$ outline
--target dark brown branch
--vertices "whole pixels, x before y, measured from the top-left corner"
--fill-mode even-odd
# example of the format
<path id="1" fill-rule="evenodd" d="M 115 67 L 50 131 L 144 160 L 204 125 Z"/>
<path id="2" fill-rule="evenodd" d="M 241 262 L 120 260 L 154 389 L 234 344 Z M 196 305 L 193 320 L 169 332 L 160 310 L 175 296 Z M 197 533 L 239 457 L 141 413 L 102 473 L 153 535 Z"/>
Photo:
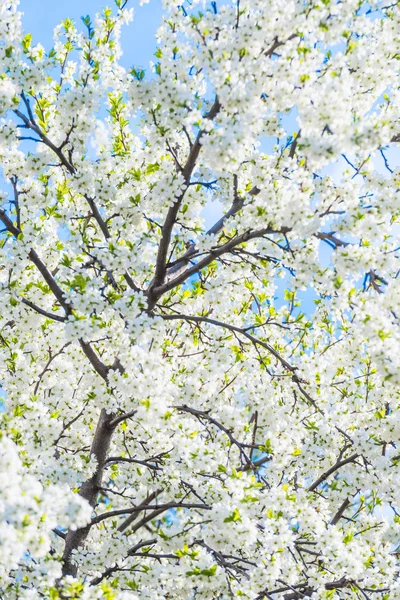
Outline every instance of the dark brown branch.
<path id="1" fill-rule="evenodd" d="M 118 527 L 118 531 L 121 532 L 125 531 L 137 517 L 136 513 L 132 514 Z M 159 489 L 147 496 L 147 498 L 143 500 L 141 504 L 138 505 L 138 507 L 142 507 L 147 505 L 153 501 L 162 491 L 163 490 Z"/>
<path id="2" fill-rule="evenodd" d="M 152 538 L 154 539 L 140 541 L 128 551 L 128 556 L 135 554 L 139 549 L 153 545 L 157 543 L 157 538 Z"/>
<path id="3" fill-rule="evenodd" d="M 55 535 L 56 535 L 64 540 L 66 539 L 66 533 L 63 532 L 56 528 L 52 529 L 52 531 Z"/>
<path id="4" fill-rule="evenodd" d="M 270 455 L 262 457 L 252 460 L 251 464 L 248 464 L 237 470 L 239 471 L 247 471 L 252 470 L 259 467 L 272 460 L 273 457 Z"/>
<path id="5" fill-rule="evenodd" d="M 31 249 L 29 256 L 30 260 L 34 263 L 51 290 L 53 294 L 64 309 L 67 315 L 68 316 L 72 314 L 72 309 L 65 299 L 64 294 L 62 290 L 46 266 L 39 257 L 34 249 Z M 101 360 L 93 349 L 90 343 L 84 341 L 80 338 L 79 343 L 84 353 L 87 357 L 98 374 L 106 381 L 111 367 L 105 365 Z"/>
<path id="6" fill-rule="evenodd" d="M 61 163 L 71 174 L 75 174 L 75 169 L 71 162 L 67 159 L 59 147 L 56 146 L 38 126 L 35 121 L 30 106 L 29 102 L 23 94 L 22 97 L 28 111 L 29 118 L 26 117 L 22 112 L 18 110 L 14 110 L 14 112 L 23 122 L 25 126 L 35 132 L 39 136 L 43 143 L 51 149 L 56 155 L 59 159 Z"/>
<path id="7" fill-rule="evenodd" d="M 11 183 L 13 188 L 14 196 L 14 203 L 17 219 L 17 229 L 21 229 L 20 213 L 19 196 L 19 192 L 17 187 L 18 179 L 16 176 L 10 178 Z"/>
<path id="8" fill-rule="evenodd" d="M 197 323 L 206 323 L 227 329 L 227 330 L 238 333 L 250 340 L 253 344 L 262 346 L 264 348 L 269 352 L 288 370 L 293 373 L 295 372 L 296 368 L 292 366 L 269 344 L 252 335 L 245 329 L 221 322 L 217 320 L 208 318 L 208 317 L 184 315 L 180 314 L 174 315 L 156 315 L 165 320 L 182 320 Z"/>
<path id="9" fill-rule="evenodd" d="M 141 290 L 134 282 L 128 271 L 127 270 L 124 274 L 124 277 L 127 283 L 130 288 L 137 292 L 141 292 Z"/>
<path id="10" fill-rule="evenodd" d="M 12 220 L 10 219 L 6 213 L 3 208 L 0 208 L 0 219 L 4 224 L 7 230 L 11 233 L 16 237 L 21 233 L 21 230 L 13 224 Z"/>
<path id="11" fill-rule="evenodd" d="M 171 239 L 172 231 L 185 194 L 188 186 L 200 152 L 201 146 L 201 140 L 204 134 L 202 129 L 198 135 L 191 149 L 187 160 L 182 172 L 186 185 L 182 193 L 176 199 L 174 203 L 169 209 L 164 223 L 162 227 L 162 234 L 158 249 L 154 279 L 150 287 L 150 290 L 162 284 L 166 275 L 168 251 Z M 217 98 L 205 118 L 212 121 L 218 113 L 221 107 Z"/>
<path id="12" fill-rule="evenodd" d="M 196 164 L 197 159 L 199 155 L 201 147 L 201 139 L 204 135 L 205 132 L 202 129 L 197 136 L 195 141 L 191 148 L 188 159 L 183 170 L 183 175 L 185 179 L 186 183 L 189 183 L 192 173 Z M 217 97 L 214 103 L 210 110 L 205 117 L 208 120 L 212 121 L 217 115 L 221 109 L 221 105 Z"/>
<path id="13" fill-rule="evenodd" d="M 168 559 L 173 559 L 177 561 L 181 560 L 181 557 L 180 557 L 175 554 L 160 554 L 147 552 L 144 552 L 140 553 L 132 553 L 128 555 L 132 557 L 153 558 L 159 560 L 163 558 Z"/>
<path id="14" fill-rule="evenodd" d="M 97 460 L 97 467 L 91 478 L 84 482 L 81 487 L 79 493 L 82 498 L 86 499 L 93 508 L 95 507 L 99 488 L 101 488 L 102 480 L 111 439 L 114 429 L 109 426 L 113 416 L 102 409 L 92 443 L 91 450 L 91 455 Z M 72 555 L 73 551 L 83 544 L 86 539 L 92 524 L 90 522 L 87 526 L 76 530 L 69 530 L 66 537 L 63 558 L 64 563 L 62 572 L 64 577 L 68 575 L 75 577 L 77 573 L 77 566 L 72 560 Z"/>
<path id="15" fill-rule="evenodd" d="M 93 518 L 91 522 L 92 525 L 99 523 L 106 519 L 126 514 L 131 514 L 143 512 L 149 510 L 158 510 L 162 509 L 163 511 L 175 508 L 200 509 L 207 510 L 211 510 L 212 507 L 205 504 L 195 503 L 184 503 L 170 502 L 165 504 L 155 505 L 147 505 L 134 507 L 123 509 L 118 509 L 111 511 L 103 513 Z"/>
<path id="16" fill-rule="evenodd" d="M 264 52 L 264 56 L 269 57 L 271 57 L 275 52 L 277 48 L 283 45 L 289 41 L 299 36 L 299 34 L 295 33 L 289 36 L 286 41 L 279 41 L 277 37 L 275 38 L 273 43 L 270 48 L 266 51 Z"/>
<path id="17" fill-rule="evenodd" d="M 148 293 L 149 297 L 153 299 L 149 306 L 152 308 L 159 297 L 166 292 L 171 290 L 184 282 L 192 275 L 200 271 L 222 255 L 231 251 L 239 245 L 248 241 L 262 237 L 269 234 L 283 234 L 287 233 L 291 230 L 285 227 L 278 231 L 268 227 L 260 230 L 248 231 L 240 235 L 233 238 L 220 246 L 214 248 L 202 259 L 194 265 L 168 281 L 158 286 L 153 287 Z"/>
<path id="18" fill-rule="evenodd" d="M 109 239 L 111 236 L 108 227 L 106 223 L 103 219 L 93 199 L 86 195 L 84 196 L 87 201 L 92 212 L 93 216 L 97 222 L 105 238 L 105 239 Z"/>
<path id="19" fill-rule="evenodd" d="M 70 306 L 67 302 L 63 292 L 49 270 L 40 258 L 35 250 L 31 249 L 29 253 L 29 258 L 35 265 L 41 274 L 43 278 L 58 301 L 59 303 L 64 309 L 67 315 L 71 314 L 72 310 Z"/>
<path id="20" fill-rule="evenodd" d="M 83 414 L 85 410 L 86 406 L 86 404 L 79 413 L 68 422 L 65 424 L 63 424 L 63 428 L 57 439 L 54 443 L 55 447 L 58 443 L 64 436 L 65 431 L 75 423 Z"/>
<path id="21" fill-rule="evenodd" d="M 70 160 L 67 159 L 63 153 L 62 150 L 68 142 L 75 124 L 73 123 L 63 143 L 58 147 L 46 136 L 38 126 L 34 118 L 29 101 L 22 93 L 22 97 L 28 112 L 29 119 L 22 113 L 18 110 L 14 111 L 17 116 L 22 119 L 26 127 L 36 132 L 42 142 L 50 148 L 56 155 L 59 159 L 62 165 L 65 166 L 69 173 L 72 175 L 76 172 L 74 167 Z M 110 239 L 110 233 L 107 225 L 100 213 L 93 199 L 86 195 L 84 196 L 90 207 L 93 215 L 106 239 Z"/>
<path id="22" fill-rule="evenodd" d="M 43 262 L 34 249 L 31 249 L 28 256 L 32 263 L 36 266 L 55 297 L 63 308 L 68 318 L 72 313 L 72 308 L 67 301 L 62 290 L 55 279 L 52 274 Z M 79 342 L 83 351 L 98 374 L 107 382 L 108 371 L 113 368 L 105 365 L 100 359 L 89 343 L 80 339 Z M 0 219 L 5 225 L 8 231 L 16 237 L 22 232 L 15 227 L 11 220 L 5 212 L 4 209 L 0 209 Z M 116 366 L 119 370 L 124 369 L 117 361 Z M 46 314 L 45 316 L 50 316 Z"/>
<path id="23" fill-rule="evenodd" d="M 350 504 L 350 499 L 346 498 L 335 515 L 332 519 L 330 524 L 332 525 L 336 525 L 339 521 L 343 515 L 345 511 Z"/>
<path id="24" fill-rule="evenodd" d="M 306 596 L 311 596 L 314 591 L 307 583 L 293 585 L 289 585 L 281 580 L 277 580 L 277 582 L 283 584 L 283 587 L 272 589 L 274 590 L 265 590 L 258 595 L 254 600 L 261 600 L 266 597 L 271 598 L 271 594 L 280 594 L 292 590 L 291 594 L 285 594 L 284 600 L 297 600 Z M 343 577 L 339 580 L 331 582 L 325 583 L 325 589 L 328 590 L 342 589 L 349 586 L 354 582 Z"/>
<path id="25" fill-rule="evenodd" d="M 321 240 L 329 242 L 336 248 L 339 247 L 345 247 L 350 244 L 349 243 L 342 240 L 341 240 L 335 236 L 333 232 L 328 233 L 324 233 L 322 232 L 320 233 L 316 233 L 315 236 L 316 237 Z"/>
<path id="26" fill-rule="evenodd" d="M 356 453 L 345 459 L 338 461 L 331 467 L 326 471 L 310 486 L 309 485 L 308 491 L 313 491 L 323 482 L 331 475 L 343 466 L 350 463 L 354 462 L 360 455 Z"/>
<path id="27" fill-rule="evenodd" d="M 146 525 L 164 512 L 169 509 L 162 508 L 158 508 L 160 509 L 155 510 L 147 516 L 145 516 L 139 521 L 131 528 L 129 533 L 134 533 L 144 526 Z M 136 515 L 132 515 L 130 516 L 135 516 L 136 518 Z"/>
<path id="28" fill-rule="evenodd" d="M 98 356 L 96 352 L 95 352 L 90 344 L 79 338 L 80 345 L 84 353 L 89 360 L 95 370 L 100 376 L 105 381 L 107 381 L 109 371 L 112 370 L 112 367 L 105 365 Z"/>
<path id="29" fill-rule="evenodd" d="M 117 415 L 110 423 L 110 427 L 114 428 L 116 427 L 122 422 L 130 418 L 136 414 L 137 410 L 136 408 L 128 413 L 124 413 L 120 415 Z"/>
<path id="30" fill-rule="evenodd" d="M 61 322 L 65 322 L 67 317 L 63 317 L 58 315 L 54 313 L 51 313 L 39 307 L 29 300 L 25 298 L 21 298 L 21 302 L 32 309 L 39 314 L 55 321 Z"/>
<path id="31" fill-rule="evenodd" d="M 251 459 L 244 450 L 244 444 L 240 443 L 232 434 L 231 431 L 214 418 L 210 416 L 209 411 L 201 411 L 190 407 L 185 405 L 180 406 L 174 406 L 172 407 L 181 412 L 185 412 L 190 414 L 196 417 L 200 420 L 205 420 L 212 424 L 225 433 L 228 437 L 232 445 L 235 445 L 239 450 L 241 457 L 243 457 L 246 465 L 252 465 Z"/>
<path id="32" fill-rule="evenodd" d="M 206 232 L 206 235 L 215 235 L 221 231 L 227 219 L 237 214 L 244 206 L 244 199 L 239 197 L 238 195 L 234 195 L 234 200 L 230 209 Z M 172 263 L 168 269 L 168 275 L 174 274 L 180 271 L 181 268 L 184 267 L 197 252 L 196 244 L 191 244 L 186 252 L 182 256 Z M 260 191 L 256 186 L 249 193 L 249 195 L 254 196 L 258 195 Z"/>
<path id="33" fill-rule="evenodd" d="M 152 459 L 146 460 L 148 461 L 134 458 L 120 457 L 109 457 L 107 460 L 107 466 L 108 464 L 117 463 L 125 463 L 140 464 L 150 469 L 155 470 L 159 470 L 159 467 L 158 467 L 154 465 L 149 461 Z"/>
<path id="34" fill-rule="evenodd" d="M 218 233 L 223 227 L 227 219 L 237 214 L 243 207 L 244 203 L 244 199 L 239 199 L 233 203 L 230 209 L 207 231 L 206 235 L 214 235 Z M 168 270 L 168 274 L 169 276 L 178 272 L 183 267 L 188 264 L 190 260 L 197 252 L 197 248 L 195 244 L 191 244 L 189 248 L 180 258 L 173 262 Z"/>
<path id="35" fill-rule="evenodd" d="M 107 578 L 112 574 L 120 569 L 117 563 L 112 567 L 110 567 L 104 571 L 101 575 L 91 580 L 90 586 L 94 586 L 97 585 L 106 578 Z M 134 556 L 138 550 L 144 547 L 149 547 L 157 543 L 157 538 L 153 538 L 153 539 L 141 541 L 132 548 L 129 551 L 127 556 Z"/>
<path id="36" fill-rule="evenodd" d="M 95 507 L 98 491 L 101 487 L 103 474 L 109 447 L 115 427 L 110 425 L 115 418 L 114 414 L 109 414 L 102 408 L 91 448 L 91 453 L 97 461 L 97 467 L 91 478 L 83 483 L 79 492 L 80 496 L 88 501 L 91 506 Z M 63 577 L 70 575 L 75 577 L 77 573 L 77 565 L 72 562 L 72 552 L 83 544 L 87 537 L 91 524 L 87 526 L 76 530 L 69 530 L 65 537 L 65 546 L 63 556 L 63 564 L 62 573 Z M 35 265 L 55 297 L 63 308 L 68 318 L 72 313 L 72 308 L 66 299 L 62 290 L 53 276 L 33 247 L 28 254 L 29 259 Z M 80 339 L 79 342 L 83 351 L 98 374 L 107 382 L 108 374 L 111 369 L 118 369 L 121 373 L 125 370 L 117 359 L 112 367 L 106 366 L 101 360 L 88 342 Z M 22 232 L 16 228 L 3 209 L 0 209 L 0 218 L 8 230 L 16 237 Z"/>
<path id="37" fill-rule="evenodd" d="M 50 371 L 50 366 L 54 360 L 58 357 L 63 354 L 64 350 L 71 345 L 72 342 L 67 342 L 59 351 L 54 354 L 52 354 L 50 348 L 49 351 L 49 358 L 44 368 L 40 374 L 39 373 L 38 379 L 33 392 L 36 397 L 37 393 L 41 382 L 45 374 L 49 371 Z"/>
<path id="38" fill-rule="evenodd" d="M 293 140 L 291 144 L 289 155 L 290 158 L 294 158 L 298 142 L 301 136 L 301 130 L 299 130 L 296 137 Z"/>

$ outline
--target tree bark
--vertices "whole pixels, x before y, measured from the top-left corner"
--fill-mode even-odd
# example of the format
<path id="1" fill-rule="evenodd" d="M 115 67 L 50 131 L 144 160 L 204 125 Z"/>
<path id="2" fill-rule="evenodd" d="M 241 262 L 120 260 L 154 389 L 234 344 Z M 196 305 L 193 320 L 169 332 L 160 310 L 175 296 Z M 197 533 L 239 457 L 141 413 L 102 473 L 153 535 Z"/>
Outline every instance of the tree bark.
<path id="1" fill-rule="evenodd" d="M 102 409 L 93 440 L 91 448 L 91 454 L 97 459 L 97 467 L 91 478 L 84 482 L 81 487 L 79 493 L 82 498 L 86 499 L 93 508 L 95 508 L 98 492 L 102 485 L 103 474 L 114 428 L 111 423 L 115 416 L 114 414 L 108 414 Z M 74 531 L 69 530 L 66 536 L 64 553 L 63 554 L 63 566 L 62 573 L 63 577 L 68 576 L 76 577 L 78 569 L 76 564 L 74 563 L 72 554 L 74 550 L 83 545 L 90 531 L 91 523 L 84 527 Z"/>

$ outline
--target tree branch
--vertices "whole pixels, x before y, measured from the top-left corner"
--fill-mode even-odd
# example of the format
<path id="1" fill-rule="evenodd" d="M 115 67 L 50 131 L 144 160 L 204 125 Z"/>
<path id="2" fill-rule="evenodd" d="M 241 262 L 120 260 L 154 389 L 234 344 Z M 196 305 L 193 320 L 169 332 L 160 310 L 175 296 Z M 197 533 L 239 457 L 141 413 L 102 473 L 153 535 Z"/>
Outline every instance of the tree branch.
<path id="1" fill-rule="evenodd" d="M 164 223 L 162 227 L 162 234 L 158 249 L 154 279 L 148 291 L 150 291 L 163 283 L 166 274 L 167 264 L 167 257 L 173 228 L 175 224 L 178 213 L 185 194 L 201 148 L 201 140 L 205 132 L 201 129 L 191 149 L 187 160 L 182 172 L 186 184 L 184 190 L 176 199 L 174 203 L 169 209 Z M 220 110 L 221 106 L 217 98 L 205 118 L 209 120 L 213 120 Z"/>
<path id="2" fill-rule="evenodd" d="M 250 340 L 253 344 L 262 346 L 264 348 L 269 352 L 288 370 L 293 373 L 296 371 L 296 367 L 291 366 L 271 345 L 259 339 L 251 334 L 245 329 L 238 327 L 213 319 L 207 317 L 183 315 L 184 314 L 168 315 L 164 315 L 156 314 L 164 320 L 182 320 L 197 323 L 206 323 L 227 329 L 227 330 L 238 333 Z"/>
<path id="3" fill-rule="evenodd" d="M 56 146 L 39 127 L 36 122 L 29 102 L 23 91 L 21 96 L 27 110 L 29 118 L 26 117 L 22 112 L 17 109 L 13 111 L 23 122 L 26 128 L 33 130 L 40 137 L 41 141 L 53 151 L 59 159 L 61 163 L 71 174 L 75 174 L 75 169 L 71 162 L 63 155 L 61 148 L 66 144 L 63 144 L 59 147 Z M 68 136 L 70 135 L 71 131 Z"/>
<path id="4" fill-rule="evenodd" d="M 91 198 L 85 194 L 84 196 L 88 203 L 93 215 L 99 226 L 106 240 L 108 240 L 111 236 L 110 232 L 106 223 L 103 219 L 95 203 L 93 198 Z"/>
<path id="5" fill-rule="evenodd" d="M 104 571 L 101 575 L 95 578 L 90 581 L 90 586 L 98 585 L 102 581 L 109 576 L 120 569 L 117 563 L 112 567 L 110 567 Z M 140 549 L 144 547 L 148 547 L 153 545 L 157 542 L 157 538 L 153 538 L 153 539 L 141 541 L 128 551 L 128 556 L 133 555 Z"/>
<path id="6" fill-rule="evenodd" d="M 181 412 L 185 412 L 197 417 L 200 420 L 204 419 L 211 423 L 226 434 L 230 440 L 231 444 L 235 445 L 239 450 L 240 454 L 244 459 L 245 464 L 251 467 L 252 463 L 251 459 L 243 449 L 243 444 L 238 441 L 232 434 L 230 430 L 228 429 L 218 421 L 209 415 L 209 411 L 201 411 L 190 407 L 185 405 L 180 406 L 174 406 L 172 407 Z"/>
<path id="7" fill-rule="evenodd" d="M 118 463 L 125 463 L 140 464 L 150 469 L 155 470 L 159 470 L 159 467 L 156 466 L 152 464 L 149 461 L 132 458 L 120 457 L 109 457 L 107 460 L 107 464 Z"/>
<path id="8" fill-rule="evenodd" d="M 290 228 L 283 227 L 282 229 L 277 231 L 270 227 L 253 231 L 250 230 L 232 239 L 220 246 L 217 246 L 210 251 L 211 252 L 194 265 L 161 285 L 149 288 L 147 293 L 150 300 L 149 307 L 153 308 L 158 298 L 166 292 L 171 290 L 181 284 L 192 275 L 200 271 L 222 255 L 229 252 L 237 246 L 250 240 L 262 237 L 266 235 L 279 233 L 284 234 L 289 232 Z"/>
<path id="9" fill-rule="evenodd" d="M 310 486 L 309 485 L 308 491 L 313 491 L 332 474 L 343 466 L 350 463 L 354 462 L 360 455 L 356 453 L 345 459 L 338 461 L 331 467 L 326 471 Z"/>
<path id="10" fill-rule="evenodd" d="M 27 306 L 31 308 L 36 312 L 47 318 L 60 322 L 65 322 L 67 317 L 63 317 L 58 315 L 54 313 L 51 313 L 39 307 L 29 300 L 25 298 L 21 298 L 21 302 Z"/>
<path id="11" fill-rule="evenodd" d="M 138 514 L 132 513 L 118 528 L 118 532 L 122 532 L 128 528 L 132 522 L 136 519 L 137 515 Z M 159 489 L 149 494 L 146 499 L 142 501 L 143 502 L 137 506 L 139 507 L 137 508 L 142 507 L 151 502 L 162 492 L 162 489 Z"/>
<path id="12" fill-rule="evenodd" d="M 212 507 L 205 504 L 195 503 L 184 503 L 170 502 L 165 504 L 157 505 L 148 505 L 128 508 L 126 509 L 119 509 L 103 513 L 97 516 L 92 519 L 91 524 L 92 525 L 99 523 L 106 519 L 126 514 L 131 514 L 143 512 L 151 509 L 158 510 L 162 509 L 163 511 L 168 510 L 173 508 L 202 509 L 207 510 L 211 510 Z"/>
<path id="13" fill-rule="evenodd" d="M 216 235 L 223 227 L 225 223 L 230 217 L 234 216 L 243 208 L 245 199 L 239 197 L 236 192 L 231 208 L 206 232 L 206 235 Z M 185 266 L 196 253 L 197 249 L 195 244 L 191 244 L 185 254 L 172 263 L 167 270 L 168 275 L 175 274 L 184 266 Z M 254 196 L 258 195 L 260 191 L 256 186 L 247 194 Z"/>
<path id="14" fill-rule="evenodd" d="M 116 416 L 110 423 L 110 427 L 114 428 L 118 426 L 120 423 L 130 418 L 136 414 L 137 413 L 137 409 L 135 409 L 131 411 L 130 412 L 121 414 Z"/>
<path id="15" fill-rule="evenodd" d="M 332 519 L 330 523 L 332 525 L 336 525 L 339 521 L 347 508 L 350 504 L 350 501 L 347 497 L 342 504 L 337 512 Z"/>
<path id="16" fill-rule="evenodd" d="M 114 416 L 102 409 L 95 433 L 93 439 L 91 449 L 91 455 L 97 460 L 97 467 L 91 478 L 84 482 L 79 491 L 80 496 L 88 501 L 93 508 L 95 507 L 99 488 L 101 488 L 102 480 L 111 439 L 114 429 L 109 426 Z M 93 523 L 89 523 L 87 526 L 74 530 L 69 530 L 66 536 L 63 558 L 64 562 L 62 572 L 64 577 L 69 575 L 75 577 L 77 574 L 77 566 L 72 560 L 72 555 L 73 551 L 83 544 L 86 539 L 91 527 Z"/>

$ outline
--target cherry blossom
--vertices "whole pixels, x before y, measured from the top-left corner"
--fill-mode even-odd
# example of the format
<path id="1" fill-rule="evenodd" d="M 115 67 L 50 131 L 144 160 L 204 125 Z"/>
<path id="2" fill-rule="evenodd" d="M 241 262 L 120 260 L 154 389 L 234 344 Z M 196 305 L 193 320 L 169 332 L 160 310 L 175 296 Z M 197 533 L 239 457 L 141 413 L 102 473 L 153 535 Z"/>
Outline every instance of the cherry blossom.
<path id="1" fill-rule="evenodd" d="M 338 598 L 400 600 L 398 553 L 400 530 L 398 483 L 400 475 L 399 171 L 395 151 L 400 139 L 399 95 L 400 17 L 397 3 L 327 0 L 300 2 L 296 0 L 164 0 L 155 56 L 148 68 L 122 66 L 121 31 L 135 16 L 125 0 L 77 23 L 67 18 L 55 28 L 53 48 L 45 48 L 22 29 L 18 0 L 0 0 L 0 154 L 4 183 L 0 198 L 0 377 L 4 409 L 0 414 L 0 597 L 6 599 L 188 600 Z M 219 211 L 219 217 L 210 226 L 209 215 Z"/>

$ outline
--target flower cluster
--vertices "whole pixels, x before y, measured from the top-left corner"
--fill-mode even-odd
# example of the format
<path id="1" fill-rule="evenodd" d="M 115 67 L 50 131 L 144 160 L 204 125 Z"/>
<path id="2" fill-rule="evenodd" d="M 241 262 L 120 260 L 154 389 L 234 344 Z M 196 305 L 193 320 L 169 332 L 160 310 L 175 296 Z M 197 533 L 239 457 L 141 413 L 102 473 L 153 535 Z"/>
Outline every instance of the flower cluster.
<path id="1" fill-rule="evenodd" d="M 400 394 L 399 259 L 400 174 L 394 149 L 400 141 L 399 95 L 400 15 L 396 4 L 358 0 L 165 0 L 155 56 L 148 70 L 122 67 L 121 30 L 134 16 L 124 0 L 78 25 L 68 18 L 54 30 L 54 48 L 46 49 L 23 32 L 17 0 L 0 0 L 0 157 L 5 185 L 0 198 L 0 378 L 4 408 L 0 415 L 0 596 L 6 600 L 73 599 L 174 600 L 378 598 L 400 600 L 399 565 Z"/>

